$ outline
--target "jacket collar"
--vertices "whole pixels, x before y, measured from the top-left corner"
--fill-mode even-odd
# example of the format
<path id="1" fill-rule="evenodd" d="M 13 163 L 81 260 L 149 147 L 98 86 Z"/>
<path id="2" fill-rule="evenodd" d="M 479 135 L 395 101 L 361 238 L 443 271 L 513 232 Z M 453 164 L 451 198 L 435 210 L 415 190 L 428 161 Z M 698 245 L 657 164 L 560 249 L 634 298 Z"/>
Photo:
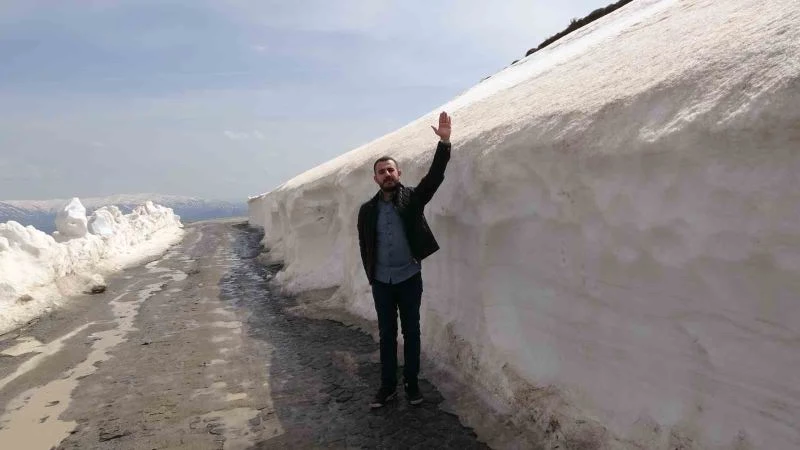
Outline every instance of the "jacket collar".
<path id="1" fill-rule="evenodd" d="M 398 185 L 394 195 L 392 199 L 392 203 L 397 204 L 399 196 L 398 194 L 400 190 L 406 188 L 403 184 L 398 181 Z M 380 200 L 382 195 L 382 190 L 379 189 L 372 199 L 373 204 L 376 206 Z"/>

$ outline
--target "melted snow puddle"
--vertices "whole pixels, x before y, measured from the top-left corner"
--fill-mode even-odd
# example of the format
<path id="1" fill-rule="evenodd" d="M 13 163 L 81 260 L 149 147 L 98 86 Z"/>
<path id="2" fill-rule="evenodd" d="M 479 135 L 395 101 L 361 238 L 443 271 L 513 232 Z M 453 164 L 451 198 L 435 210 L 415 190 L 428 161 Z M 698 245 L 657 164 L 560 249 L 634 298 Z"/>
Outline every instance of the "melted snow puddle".
<path id="1" fill-rule="evenodd" d="M 248 397 L 247 393 L 238 393 L 230 394 L 232 393 L 227 393 L 225 399 L 226 401 L 230 402 L 247 399 Z"/>
<path id="2" fill-rule="evenodd" d="M 214 382 L 210 387 L 201 389 L 197 389 L 193 391 L 190 398 L 193 399 L 200 396 L 216 396 L 221 395 L 225 393 L 224 391 L 227 387 L 227 382 Z"/>
<path id="3" fill-rule="evenodd" d="M 45 345 L 33 337 L 29 337 L 17 338 L 18 344 L 1 352 L 2 354 L 10 356 L 18 356 L 29 353 L 40 353 L 43 351 L 39 349 Z"/>
<path id="4" fill-rule="evenodd" d="M 8 403 L 5 414 L 0 419 L 0 442 L 11 444 L 13 448 L 40 449 L 50 449 L 62 441 L 78 423 L 58 420 L 59 415 L 66 410 L 71 399 L 71 394 L 82 378 L 91 374 L 97 370 L 95 363 L 110 359 L 109 350 L 125 340 L 125 336 L 134 328 L 134 321 L 142 303 L 164 287 L 163 281 L 146 286 L 138 292 L 136 300 L 124 302 L 120 300 L 130 292 L 123 293 L 110 302 L 115 318 L 116 327 L 110 330 L 94 333 L 90 336 L 95 340 L 86 359 L 74 368 L 66 371 L 62 377 L 43 386 L 29 389 Z M 22 365 L 16 372 L 0 382 L 0 390 L 12 380 L 36 367 L 43 359 L 55 353 L 63 347 L 63 342 L 94 323 L 88 323 L 51 343 L 40 347 L 43 351 Z M 175 270 L 171 277 L 175 280 L 185 279 L 186 274 Z M 147 268 L 154 272 L 162 272 L 154 269 L 150 263 Z"/>
<path id="5" fill-rule="evenodd" d="M 38 354 L 20 365 L 15 372 L 0 380 L 0 391 L 9 383 L 35 368 L 50 356 L 60 351 L 64 346 L 64 342 L 81 332 L 95 322 L 90 322 L 56 339 L 45 345 L 40 343 L 32 338 L 26 338 L 20 339 L 21 343 L 3 352 L 3 353 L 15 356 L 36 351 Z M 34 341 L 39 344 L 35 346 Z M 12 352 L 17 354 L 6 353 L 7 352 Z"/>
<path id="6" fill-rule="evenodd" d="M 235 321 L 216 321 L 211 324 L 213 327 L 224 328 L 232 330 L 236 330 L 241 328 L 242 324 L 241 322 Z"/>
<path id="7" fill-rule="evenodd" d="M 236 313 L 232 311 L 222 308 L 217 308 L 211 311 L 213 314 L 217 314 L 223 316 L 227 318 L 236 318 Z"/>
<path id="8" fill-rule="evenodd" d="M 215 425 L 220 427 L 225 438 L 223 449 L 227 450 L 251 448 L 256 442 L 256 434 L 250 432 L 250 427 L 249 422 L 259 416 L 259 411 L 251 408 L 235 408 L 227 410 L 216 411 L 200 416 L 203 423 L 210 424 L 214 429 Z M 285 433 L 277 417 L 273 415 L 265 421 L 262 417 L 262 423 L 264 427 L 263 436 L 273 437 Z"/>
<path id="9" fill-rule="evenodd" d="M 202 396 L 224 397 L 225 401 L 230 402 L 242 400 L 249 398 L 248 394 L 243 392 L 237 393 L 231 393 L 224 391 L 227 387 L 227 383 L 223 382 L 215 382 L 209 388 L 198 389 L 194 390 L 190 397 L 193 399 Z"/>

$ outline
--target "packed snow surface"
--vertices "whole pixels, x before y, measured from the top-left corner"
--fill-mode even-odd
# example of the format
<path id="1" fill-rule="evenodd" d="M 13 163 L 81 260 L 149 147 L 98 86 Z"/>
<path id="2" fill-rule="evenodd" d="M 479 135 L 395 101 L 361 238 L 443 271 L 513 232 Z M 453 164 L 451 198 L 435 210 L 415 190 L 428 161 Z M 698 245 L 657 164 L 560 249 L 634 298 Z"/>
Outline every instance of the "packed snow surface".
<path id="1" fill-rule="evenodd" d="M 79 199 L 74 198 L 59 210 L 56 221 L 58 231 L 51 236 L 30 226 L 25 227 L 13 221 L 0 224 L 0 333 L 6 332 L 60 304 L 66 296 L 87 291 L 104 283 L 103 276 L 163 251 L 182 237 L 183 232 L 180 220 L 171 209 L 148 202 L 134 209 L 130 214 L 124 215 L 114 206 L 100 208 L 88 218 Z"/>
<path id="2" fill-rule="evenodd" d="M 800 57 L 800 3 L 796 0 L 637 0 L 509 67 L 409 125 L 295 177 L 273 191 L 250 199 L 250 221 L 265 228 L 265 245 L 286 265 L 277 278 L 289 292 L 339 286 L 330 303 L 374 320 L 373 300 L 360 260 L 356 228 L 357 208 L 378 190 L 372 179 L 372 161 L 386 153 L 397 157 L 406 184 L 415 185 L 430 165 L 436 141 L 430 127 L 442 109 L 453 116 L 452 158 L 443 184 L 425 212 L 442 249 L 423 262 L 422 330 L 425 353 L 506 405 L 511 418 L 540 432 L 546 447 L 583 442 L 606 442 L 614 448 L 800 449 Z"/>

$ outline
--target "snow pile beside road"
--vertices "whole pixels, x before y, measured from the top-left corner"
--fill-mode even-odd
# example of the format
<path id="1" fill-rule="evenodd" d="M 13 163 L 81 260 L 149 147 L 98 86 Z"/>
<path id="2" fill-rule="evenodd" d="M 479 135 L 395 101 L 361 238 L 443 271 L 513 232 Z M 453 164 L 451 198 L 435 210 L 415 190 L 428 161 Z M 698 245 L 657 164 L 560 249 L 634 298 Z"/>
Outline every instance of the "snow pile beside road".
<path id="1" fill-rule="evenodd" d="M 14 221 L 0 224 L 0 333 L 6 332 L 60 304 L 64 297 L 93 289 L 103 289 L 103 276 L 161 252 L 179 240 L 183 234 L 180 218 L 170 209 L 147 202 L 125 216 L 114 206 L 100 208 L 88 218 L 79 199 L 74 198 L 58 212 L 57 231 L 53 237 L 30 226 L 25 227 Z"/>
<path id="2" fill-rule="evenodd" d="M 371 175 L 373 161 L 384 154 L 396 156 L 406 184 L 415 185 L 430 165 L 436 138 L 429 129 L 442 109 L 453 116 L 452 158 L 442 186 L 425 213 L 442 250 L 423 262 L 422 336 L 424 353 L 507 404 L 510 418 L 539 431 L 545 448 L 595 448 L 605 441 L 615 448 L 800 449 L 800 62 L 800 2 L 793 0 L 660 1 L 638 0 L 516 63 L 415 122 L 300 175 L 271 192 L 250 200 L 251 222 L 265 227 L 265 245 L 286 264 L 278 279 L 291 291 L 339 286 L 334 302 L 374 320 L 373 302 L 360 259 L 356 228 L 357 208 L 377 191 Z"/>

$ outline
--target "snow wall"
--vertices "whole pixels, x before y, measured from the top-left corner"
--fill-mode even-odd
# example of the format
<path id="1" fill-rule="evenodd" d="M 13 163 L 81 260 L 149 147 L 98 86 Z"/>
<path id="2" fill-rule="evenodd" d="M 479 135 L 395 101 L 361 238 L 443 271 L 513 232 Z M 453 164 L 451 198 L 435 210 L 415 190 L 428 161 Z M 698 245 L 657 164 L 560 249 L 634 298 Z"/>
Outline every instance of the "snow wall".
<path id="1" fill-rule="evenodd" d="M 373 300 L 360 261 L 356 230 L 357 208 L 378 190 L 372 179 L 372 161 L 385 154 L 397 156 L 405 184 L 416 184 L 430 164 L 437 139 L 430 129 L 441 109 L 453 115 L 453 152 L 443 185 L 425 211 L 442 249 L 423 262 L 424 293 L 422 311 L 423 352 L 509 406 L 516 421 L 541 432 L 546 448 L 609 448 L 800 449 L 800 30 L 800 3 L 795 0 L 657 1 L 638 0 L 505 69 L 409 125 L 313 169 L 250 201 L 250 223 L 262 226 L 271 256 L 286 263 L 278 279 L 289 292 L 339 286 L 331 302 L 374 320 Z"/>
<path id="2" fill-rule="evenodd" d="M 87 218 L 85 208 L 77 198 L 73 198 L 57 214 L 56 223 L 58 230 L 51 236 L 31 226 L 24 227 L 13 221 L 0 224 L 0 334 L 7 332 L 63 303 L 67 296 L 90 291 L 94 288 L 106 288 L 103 276 L 163 252 L 183 236 L 182 224 L 172 209 L 148 201 L 125 215 L 115 206 L 101 207 Z"/>

